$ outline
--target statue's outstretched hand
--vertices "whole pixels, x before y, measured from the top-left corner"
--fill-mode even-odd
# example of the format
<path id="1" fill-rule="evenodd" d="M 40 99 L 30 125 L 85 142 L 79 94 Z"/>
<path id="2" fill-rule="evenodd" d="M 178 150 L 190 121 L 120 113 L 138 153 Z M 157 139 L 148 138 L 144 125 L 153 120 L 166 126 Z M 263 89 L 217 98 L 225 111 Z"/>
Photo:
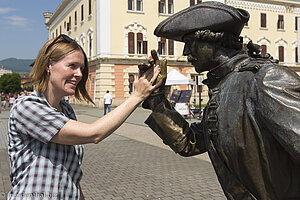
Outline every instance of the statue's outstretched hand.
<path id="1" fill-rule="evenodd" d="M 162 95 L 163 97 L 165 92 L 164 87 L 167 75 L 167 61 L 166 59 L 161 61 L 159 59 L 156 50 L 151 50 L 151 57 L 148 61 L 148 63 L 143 63 L 138 65 L 138 67 L 140 71 L 141 74 L 145 73 L 151 67 L 159 65 L 160 67 L 160 73 L 157 78 L 154 82 L 153 85 L 160 83 L 160 87 L 154 91 L 152 93 L 147 99 L 143 102 L 142 107 L 146 109 L 151 109 L 152 111 L 155 106 L 156 105 L 162 101 Z"/>

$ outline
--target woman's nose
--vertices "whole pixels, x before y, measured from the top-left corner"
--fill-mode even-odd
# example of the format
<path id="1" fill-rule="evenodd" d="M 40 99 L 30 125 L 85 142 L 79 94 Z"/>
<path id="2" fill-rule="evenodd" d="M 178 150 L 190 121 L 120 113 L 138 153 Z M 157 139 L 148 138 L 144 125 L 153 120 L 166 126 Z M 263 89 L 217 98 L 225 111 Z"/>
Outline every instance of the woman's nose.
<path id="1" fill-rule="evenodd" d="M 79 67 L 75 69 L 74 75 L 80 77 L 82 77 L 82 72 L 80 67 Z"/>

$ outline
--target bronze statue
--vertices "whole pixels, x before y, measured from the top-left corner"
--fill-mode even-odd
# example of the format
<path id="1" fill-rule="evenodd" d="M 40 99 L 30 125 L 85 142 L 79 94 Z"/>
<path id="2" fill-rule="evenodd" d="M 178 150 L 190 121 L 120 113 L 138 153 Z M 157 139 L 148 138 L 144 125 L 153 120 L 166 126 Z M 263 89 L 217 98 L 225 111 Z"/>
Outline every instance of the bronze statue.
<path id="1" fill-rule="evenodd" d="M 259 55 L 259 47 L 252 44 L 249 53 L 242 50 L 242 39 L 239 35 L 244 25 L 249 19 L 249 15 L 247 11 L 216 2 L 204 2 L 183 10 L 166 19 L 157 26 L 154 34 L 158 36 L 185 42 L 184 54 L 193 65 L 198 73 L 208 70 L 207 79 L 203 82 L 208 86 L 210 99 L 205 109 L 202 122 L 189 124 L 181 115 L 174 110 L 162 92 L 150 97 L 143 103 L 153 111 L 145 123 L 175 152 L 183 156 L 190 156 L 208 152 L 220 183 L 225 194 L 228 199 L 300 199 L 300 78 L 296 73 L 287 67 L 279 65 L 272 57 Z"/>

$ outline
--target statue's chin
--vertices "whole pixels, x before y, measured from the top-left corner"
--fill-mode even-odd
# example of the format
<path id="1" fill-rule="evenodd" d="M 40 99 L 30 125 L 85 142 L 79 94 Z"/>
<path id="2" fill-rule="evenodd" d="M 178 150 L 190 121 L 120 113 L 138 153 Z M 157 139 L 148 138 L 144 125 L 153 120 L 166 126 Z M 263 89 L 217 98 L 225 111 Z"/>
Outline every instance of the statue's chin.
<path id="1" fill-rule="evenodd" d="M 209 69 L 208 65 L 199 65 L 199 63 L 193 63 L 192 64 L 195 68 L 195 70 L 197 73 L 201 73 L 205 71 L 209 71 Z"/>

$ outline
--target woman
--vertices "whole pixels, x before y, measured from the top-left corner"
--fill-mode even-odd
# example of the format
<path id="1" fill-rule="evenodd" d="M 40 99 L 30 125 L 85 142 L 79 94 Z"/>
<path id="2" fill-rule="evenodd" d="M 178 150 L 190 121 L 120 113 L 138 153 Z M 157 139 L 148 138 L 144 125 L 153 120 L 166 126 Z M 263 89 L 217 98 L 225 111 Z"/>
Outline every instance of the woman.
<path id="1" fill-rule="evenodd" d="M 86 55 L 80 46 L 73 40 L 65 35 L 60 35 L 56 39 L 48 41 L 41 49 L 34 64 L 30 74 L 35 86 L 35 91 L 30 95 L 17 99 L 11 111 L 9 122 L 9 152 L 11 171 L 10 176 L 12 184 L 12 188 L 8 196 L 11 199 L 27 199 L 44 197 L 60 199 L 84 199 L 79 184 L 82 174 L 80 167 L 82 162 L 83 150 L 82 144 L 93 143 L 97 144 L 116 130 L 145 98 L 154 90 L 158 87 L 160 83 L 152 87 L 152 84 L 158 75 L 160 70 L 158 66 L 150 69 L 135 81 L 135 91 L 125 102 L 108 114 L 91 124 L 87 124 L 76 121 L 76 117 L 70 105 L 61 99 L 65 96 L 74 95 L 78 99 L 82 99 L 92 102 L 92 101 L 86 90 L 85 86 L 88 75 L 88 63 Z"/>

